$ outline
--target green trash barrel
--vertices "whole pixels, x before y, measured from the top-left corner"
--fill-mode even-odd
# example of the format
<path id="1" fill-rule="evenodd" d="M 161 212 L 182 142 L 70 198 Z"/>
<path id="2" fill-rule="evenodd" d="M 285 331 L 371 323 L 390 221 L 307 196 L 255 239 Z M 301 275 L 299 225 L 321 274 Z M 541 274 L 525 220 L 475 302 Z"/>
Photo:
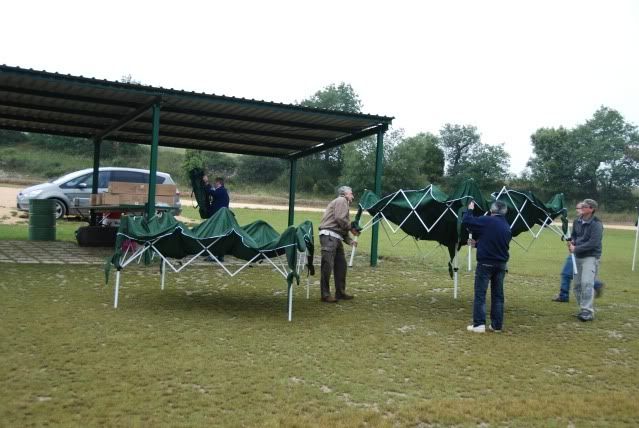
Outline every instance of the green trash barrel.
<path id="1" fill-rule="evenodd" d="M 29 207 L 29 229 L 28 240 L 47 241 L 54 241 L 56 238 L 56 224 L 55 201 L 51 199 L 31 199 Z"/>

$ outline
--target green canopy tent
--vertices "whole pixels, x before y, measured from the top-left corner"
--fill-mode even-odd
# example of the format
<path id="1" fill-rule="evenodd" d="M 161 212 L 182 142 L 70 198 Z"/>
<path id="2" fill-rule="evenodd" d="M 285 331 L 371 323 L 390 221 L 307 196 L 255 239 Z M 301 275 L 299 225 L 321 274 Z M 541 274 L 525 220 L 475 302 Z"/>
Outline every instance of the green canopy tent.
<path id="1" fill-rule="evenodd" d="M 484 198 L 475 182 L 467 179 L 449 196 L 434 184 L 420 190 L 399 190 L 382 198 L 369 191 L 365 192 L 360 201 L 356 221 L 360 221 L 364 209 L 371 215 L 371 219 L 361 227 L 363 231 L 375 224 L 381 223 L 385 232 L 387 227 L 395 234 L 400 230 L 417 241 L 422 240 L 435 241 L 449 250 L 449 271 L 454 281 L 454 296 L 457 297 L 458 273 L 458 252 L 471 236 L 461 225 L 462 212 L 471 200 L 475 202 L 475 215 L 487 214 L 492 200 L 503 200 L 510 207 L 506 216 L 514 237 L 529 230 L 535 240 L 542 230 L 548 227 L 564 237 L 567 230 L 566 210 L 563 205 L 563 195 L 555 195 L 548 204 L 544 204 L 530 192 L 521 192 L 505 188 L 493 194 L 492 199 L 488 200 Z M 553 220 L 561 214 L 564 229 L 563 233 L 552 224 Z M 540 230 L 534 232 L 533 225 L 540 225 Z M 469 267 L 471 255 L 469 247 Z"/>
<path id="2" fill-rule="evenodd" d="M 252 263 L 267 261 L 286 279 L 288 287 L 288 320 L 292 320 L 292 286 L 294 279 L 299 284 L 299 276 L 305 260 L 310 273 L 313 271 L 312 262 L 314 247 L 312 222 L 306 221 L 297 226 L 289 226 L 282 234 L 278 234 L 271 226 L 262 221 L 257 221 L 244 226 L 238 224 L 231 210 L 222 208 L 207 220 L 192 228 L 177 220 L 169 213 L 158 214 L 149 219 L 143 216 L 123 216 L 117 235 L 116 251 L 110 259 L 105 269 L 107 281 L 111 265 L 117 269 L 114 302 L 114 308 L 117 308 L 122 270 L 132 262 L 144 259 L 147 263 L 152 259 L 148 255 L 160 257 L 161 263 L 161 289 L 164 289 L 164 278 L 166 267 L 177 273 L 190 265 L 201 256 L 208 256 L 228 274 L 234 276 Z M 231 255 L 247 262 L 232 273 L 220 260 L 223 255 Z M 273 259 L 285 257 L 286 264 L 278 265 Z M 124 245 L 127 240 L 137 243 L 136 249 L 132 250 L 130 245 Z M 178 264 L 175 259 L 186 260 Z"/>

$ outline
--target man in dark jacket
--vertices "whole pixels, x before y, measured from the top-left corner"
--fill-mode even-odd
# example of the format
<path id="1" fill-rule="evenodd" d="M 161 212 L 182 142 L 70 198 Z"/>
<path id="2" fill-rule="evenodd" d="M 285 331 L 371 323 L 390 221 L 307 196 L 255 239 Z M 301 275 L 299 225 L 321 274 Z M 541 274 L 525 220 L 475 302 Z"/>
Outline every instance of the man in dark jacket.
<path id="1" fill-rule="evenodd" d="M 473 316 L 473 324 L 466 327 L 469 332 L 484 333 L 486 329 L 486 295 L 489 282 L 491 290 L 491 322 L 489 330 L 501 333 L 503 326 L 504 294 L 503 283 L 509 258 L 509 244 L 512 237 L 509 225 L 504 216 L 507 211 L 507 206 L 502 201 L 496 201 L 491 204 L 490 210 L 491 216 L 473 217 L 474 202 L 470 202 L 468 209 L 463 216 L 462 223 L 472 234 L 477 243 L 477 264 L 475 274 Z"/>
<path id="2" fill-rule="evenodd" d="M 582 203 L 582 216 L 574 221 L 571 239 L 568 244 L 569 250 L 575 257 L 577 271 L 575 276 L 574 289 L 576 300 L 580 307 L 578 318 L 582 321 L 592 321 L 594 317 L 593 287 L 599 268 L 599 263 L 602 251 L 603 224 L 594 214 L 598 206 L 597 202 L 591 199 L 585 199 Z"/>
<path id="3" fill-rule="evenodd" d="M 224 185 L 224 179 L 221 177 L 216 177 L 213 186 L 209 183 L 208 177 L 205 175 L 203 178 L 206 188 L 207 193 L 210 194 L 213 200 L 208 210 L 209 217 L 213 216 L 219 209 L 224 207 L 229 208 L 229 196 L 227 191 Z"/>

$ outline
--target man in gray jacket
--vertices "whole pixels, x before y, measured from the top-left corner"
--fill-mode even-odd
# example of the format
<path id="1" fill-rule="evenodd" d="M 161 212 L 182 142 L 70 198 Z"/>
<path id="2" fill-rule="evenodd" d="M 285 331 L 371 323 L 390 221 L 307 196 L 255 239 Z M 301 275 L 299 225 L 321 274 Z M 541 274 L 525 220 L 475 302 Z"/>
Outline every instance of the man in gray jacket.
<path id="1" fill-rule="evenodd" d="M 571 239 L 568 244 L 569 251 L 575 255 L 577 272 L 575 276 L 574 287 L 576 300 L 580 307 L 580 311 L 577 317 L 582 321 L 590 321 L 594 319 L 593 289 L 595 280 L 597 276 L 602 249 L 603 224 L 594 214 L 598 206 L 597 202 L 591 199 L 585 199 L 582 203 L 582 216 L 574 221 Z"/>
<path id="2" fill-rule="evenodd" d="M 352 190 L 349 186 L 341 186 L 338 190 L 338 197 L 331 201 L 328 205 L 319 226 L 319 233 L 321 248 L 321 277 L 320 281 L 321 291 L 321 301 L 329 303 L 335 303 L 339 300 L 350 300 L 354 297 L 345 293 L 346 272 L 347 268 L 344 250 L 342 241 L 355 247 L 358 243 L 349 237 L 349 232 L 356 236 L 360 233 L 350 225 L 349 207 L 354 198 Z M 335 297 L 331 296 L 329 284 L 331 273 L 334 273 L 335 281 Z"/>

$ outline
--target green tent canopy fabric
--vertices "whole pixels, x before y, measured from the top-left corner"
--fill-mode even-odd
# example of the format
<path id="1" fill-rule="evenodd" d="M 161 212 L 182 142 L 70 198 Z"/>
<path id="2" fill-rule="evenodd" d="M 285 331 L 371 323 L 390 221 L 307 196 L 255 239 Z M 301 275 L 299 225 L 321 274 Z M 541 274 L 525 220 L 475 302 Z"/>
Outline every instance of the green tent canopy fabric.
<path id="1" fill-rule="evenodd" d="M 530 191 L 520 191 L 504 188 L 499 192 L 493 192 L 491 200 L 499 200 L 507 204 L 508 210 L 506 218 L 511 226 L 511 231 L 514 237 L 522 233 L 530 230 L 534 225 L 538 225 L 542 227 L 547 227 L 558 217 L 560 217 L 562 224 L 561 228 L 564 236 L 567 236 L 568 229 L 567 210 L 564 203 L 564 194 L 560 193 L 553 196 L 550 201 L 544 203 L 540 200 Z"/>
<path id="2" fill-rule="evenodd" d="M 203 169 L 199 168 L 194 168 L 189 171 L 189 177 L 192 188 L 192 197 L 194 197 L 197 203 L 200 217 L 203 219 L 209 218 L 208 208 L 210 204 L 210 196 L 206 190 L 203 178 L 205 174 Z"/>
<path id="3" fill-rule="evenodd" d="M 215 256 L 231 255 L 244 260 L 250 260 L 258 256 L 274 257 L 286 254 L 288 266 L 291 270 L 295 270 L 297 253 L 306 251 L 312 258 L 313 252 L 313 227 L 311 221 L 306 221 L 296 227 L 291 225 L 281 235 L 264 221 L 257 221 L 244 226 L 239 225 L 230 209 L 222 208 L 210 218 L 191 229 L 168 213 L 155 216 L 149 220 L 141 216 L 123 216 L 118 230 L 114 254 L 110 262 L 117 268 L 121 268 L 121 260 L 124 240 L 131 240 L 143 246 L 153 245 L 155 250 L 166 257 L 179 259 L 200 253 L 206 247 Z"/>
<path id="4" fill-rule="evenodd" d="M 467 232 L 461 229 L 461 213 L 472 199 L 476 205 L 474 210 L 478 215 L 487 211 L 489 203 L 482 195 L 474 181 L 468 180 L 458 187 L 450 196 L 437 186 L 432 184 L 421 190 L 399 190 L 382 198 L 377 197 L 373 192 L 367 191 L 363 194 L 355 220 L 359 222 L 363 210 L 367 211 L 373 218 L 373 222 L 385 219 L 397 225 L 407 234 L 418 240 L 429 240 L 438 242 L 447 247 L 454 247 L 461 239 L 465 242 L 468 236 Z"/>
<path id="5" fill-rule="evenodd" d="M 532 231 L 533 226 L 549 227 L 555 218 L 562 215 L 563 235 L 567 233 L 567 222 L 563 194 L 556 194 L 546 205 L 530 192 L 521 192 L 504 187 L 500 192 L 495 192 L 490 199 L 485 199 L 474 180 L 467 180 L 462 183 L 449 195 L 433 184 L 421 190 L 399 190 L 382 198 L 367 190 L 362 196 L 355 220 L 359 223 L 364 209 L 373 217 L 363 228 L 367 228 L 378 222 L 385 220 L 394 224 L 408 235 L 418 240 L 426 240 L 435 241 L 448 248 L 450 257 L 449 268 L 452 277 L 453 268 L 452 263 L 456 253 L 462 245 L 466 245 L 469 235 L 467 230 L 461 226 L 462 214 L 471 200 L 475 202 L 474 214 L 479 215 L 488 213 L 490 205 L 494 200 L 504 201 L 508 207 L 506 218 L 511 227 L 513 238 L 525 231 Z"/>

